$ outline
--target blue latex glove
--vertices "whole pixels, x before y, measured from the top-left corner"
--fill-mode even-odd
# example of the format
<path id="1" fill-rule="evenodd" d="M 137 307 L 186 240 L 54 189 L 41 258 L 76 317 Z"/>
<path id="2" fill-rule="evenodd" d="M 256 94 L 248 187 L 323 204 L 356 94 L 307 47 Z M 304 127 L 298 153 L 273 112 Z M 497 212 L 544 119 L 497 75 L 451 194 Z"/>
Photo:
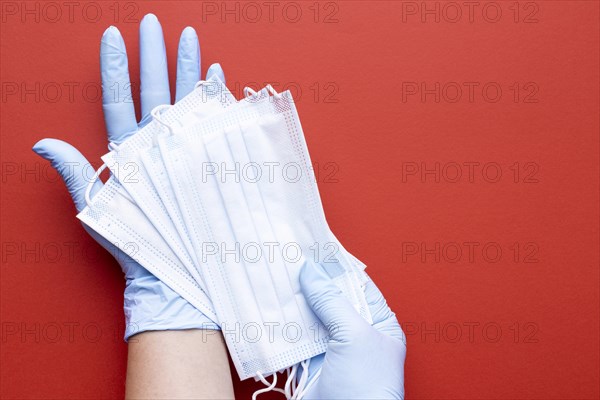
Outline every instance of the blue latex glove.
<path id="1" fill-rule="evenodd" d="M 305 399 L 404 399 L 404 364 L 406 353 L 406 338 L 394 314 L 388 306 L 382 294 L 372 281 L 367 282 L 365 293 L 373 319 L 373 326 L 369 325 L 356 311 L 320 265 L 307 263 L 301 271 L 300 279 L 302 290 L 309 304 L 317 316 L 329 330 L 330 337 L 326 354 L 311 359 L 309 371 L 309 379 L 314 378 L 317 370 L 321 368 L 320 374 L 304 396 Z"/>
<path id="2" fill-rule="evenodd" d="M 101 40 L 100 57 L 103 96 L 103 108 L 109 141 L 119 144 L 151 120 L 150 111 L 158 105 L 171 103 L 165 47 L 161 25 L 155 15 L 147 14 L 140 24 L 141 101 L 142 121 L 137 123 L 131 95 L 127 56 L 124 41 L 118 29 L 111 26 L 105 32 Z M 140 265 L 84 224 L 87 232 L 101 245 L 115 256 L 125 275 L 124 307 L 126 322 L 125 341 L 134 334 L 150 330 L 219 329 L 217 325 Z M 49 161 L 62 177 L 78 211 L 86 207 L 84 194 L 93 170 L 86 158 L 75 148 L 66 142 L 54 139 L 43 139 L 34 145 L 33 150 L 39 155 Z M 192 91 L 200 76 L 200 52 L 197 35 L 193 28 L 187 27 L 182 33 L 178 49 L 176 99 L 180 99 Z M 218 64 L 213 64 L 207 73 L 209 77 L 214 73 L 224 81 L 223 72 Z M 92 197 L 103 185 L 97 181 L 92 190 Z"/>

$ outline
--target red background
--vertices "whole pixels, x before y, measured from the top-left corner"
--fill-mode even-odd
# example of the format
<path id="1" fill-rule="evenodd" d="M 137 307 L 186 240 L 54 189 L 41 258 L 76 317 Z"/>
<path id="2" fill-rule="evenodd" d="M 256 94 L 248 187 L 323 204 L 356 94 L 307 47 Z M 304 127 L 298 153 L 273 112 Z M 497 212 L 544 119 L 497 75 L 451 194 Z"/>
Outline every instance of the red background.
<path id="1" fill-rule="evenodd" d="M 64 5 L 60 19 L 42 2 L 27 2 L 29 8 L 39 7 L 39 16 L 22 14 L 23 3 L 17 1 L 18 14 L 3 11 L 1 28 L 2 132 L 2 225 L 1 310 L 2 314 L 1 393 L 2 398 L 117 398 L 123 396 L 127 346 L 122 342 L 122 275 L 117 264 L 82 229 L 63 183 L 29 150 L 37 140 L 50 135 L 72 142 L 98 166 L 107 146 L 100 99 L 94 99 L 99 83 L 98 47 L 104 28 L 113 23 L 122 31 L 129 52 L 132 81 L 139 81 L 138 22 L 148 11 L 156 14 L 164 27 L 173 93 L 179 32 L 187 25 L 196 27 L 201 41 L 203 72 L 213 61 L 222 63 L 229 85 L 237 92 L 250 81 L 302 89 L 297 103 L 312 157 L 324 169 L 319 184 L 329 222 L 344 245 L 368 265 L 368 272 L 382 290 L 407 332 L 406 393 L 410 399 L 593 399 L 599 395 L 599 7 L 597 1 L 478 2 L 471 22 L 465 5 L 460 19 L 448 2 L 426 2 L 428 10 L 439 6 L 440 15 L 406 12 L 423 2 L 380 1 L 319 2 L 317 18 L 313 2 L 279 3 L 270 23 L 266 5 L 260 18 L 242 2 L 238 14 L 214 15 L 205 12 L 226 7 L 220 2 L 162 1 L 121 3 L 115 16 L 113 2 L 95 2 L 85 18 L 80 3 L 71 20 Z M 439 103 L 433 95 L 407 95 L 408 82 L 441 88 Z M 434 175 L 402 175 L 410 167 L 433 169 L 440 165 L 439 183 Z M 248 398 L 254 387 L 247 382 L 235 386 L 239 398 Z M 477 83 L 471 100 L 465 82 Z M 454 103 L 456 84 L 463 89 L 462 97 Z M 466 243 L 478 242 L 470 259 Z M 465 163 L 478 163 L 471 178 Z M 462 177 L 455 180 L 456 162 L 462 167 Z M 92 21 L 97 7 L 103 12 L 97 23 Z M 303 10 L 299 21 L 294 23 L 296 6 Z M 53 85 L 62 87 L 62 95 L 51 91 Z M 67 85 L 77 84 L 70 99 Z M 496 249 L 503 251 L 500 260 L 494 261 Z M 39 95 L 24 93 L 22 84 Z M 497 86 L 503 95 L 494 102 Z M 494 23 L 496 9 L 503 11 Z M 503 175 L 494 180 L 497 167 Z M 463 252 L 457 257 L 455 242 Z"/>

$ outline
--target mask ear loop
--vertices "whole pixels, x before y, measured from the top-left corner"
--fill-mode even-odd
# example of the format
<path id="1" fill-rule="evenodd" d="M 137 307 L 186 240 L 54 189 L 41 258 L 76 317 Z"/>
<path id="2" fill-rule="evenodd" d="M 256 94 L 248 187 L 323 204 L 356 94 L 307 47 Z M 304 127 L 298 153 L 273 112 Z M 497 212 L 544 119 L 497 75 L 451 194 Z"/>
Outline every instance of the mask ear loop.
<path id="1" fill-rule="evenodd" d="M 295 393 L 297 391 L 297 387 L 298 379 L 297 372 L 298 364 L 296 364 L 296 373 L 294 377 L 294 379 L 292 379 L 291 386 L 291 394 Z M 291 396 L 290 397 L 291 399 Z"/>
<path id="2" fill-rule="evenodd" d="M 303 368 L 303 373 L 301 379 L 301 383 L 298 384 L 299 391 L 295 392 L 291 400 L 301 400 L 318 379 L 320 376 L 322 370 L 321 366 L 309 380 L 308 375 L 308 367 L 311 361 L 307 359 L 306 364 L 302 364 Z M 305 376 L 306 376 L 306 380 L 302 381 Z"/>
<path id="3" fill-rule="evenodd" d="M 292 368 L 288 368 L 287 373 L 288 376 L 286 381 L 284 390 L 285 392 L 286 399 L 291 399 L 296 389 L 296 381 L 295 379 L 298 367 L 298 364 L 296 364 L 291 367 Z"/>
<path id="4" fill-rule="evenodd" d="M 164 104 L 166 105 L 161 105 L 157 106 L 151 111 L 151 115 L 154 121 L 167 128 L 170 134 L 174 136 L 174 131 L 171 125 L 162 120 L 161 115 L 162 112 L 173 106 L 169 105 Z M 152 138 L 153 145 L 154 147 L 158 146 L 157 138 L 157 134 L 153 134 Z M 198 85 L 201 81 L 195 85 Z"/>
<path id="5" fill-rule="evenodd" d="M 246 98 L 249 97 L 255 97 L 259 94 L 256 91 L 249 87 L 245 87 L 243 90 L 244 95 Z"/>
<path id="6" fill-rule="evenodd" d="M 267 91 L 274 97 L 277 98 L 281 98 L 282 96 L 283 95 L 279 93 L 271 86 L 273 85 L 269 84 L 266 87 Z"/>
<path id="7" fill-rule="evenodd" d="M 96 171 L 87 186 L 84 195 L 87 206 L 91 206 L 91 200 L 90 196 L 92 187 L 99 178 L 100 174 L 105 170 L 107 166 L 106 164 L 102 164 Z"/>
<path id="8" fill-rule="evenodd" d="M 273 374 L 273 381 L 270 383 L 268 382 L 260 371 L 257 371 L 257 376 L 261 382 L 267 386 L 267 387 L 258 390 L 254 392 L 252 396 L 252 400 L 256 400 L 258 396 L 258 395 L 271 391 L 275 391 L 281 393 L 285 395 L 285 391 L 283 389 L 277 388 L 275 387 L 277 383 L 277 373 Z"/>
<path id="9" fill-rule="evenodd" d="M 197 82 L 194 86 L 194 91 L 196 90 L 201 86 L 206 85 L 204 84 L 211 85 L 217 85 L 218 87 L 219 93 L 221 90 L 221 86 L 224 84 L 216 77 L 215 76 L 215 81 L 212 77 L 211 80 L 201 80 Z M 199 92 L 199 96 L 203 97 L 203 94 Z M 216 93 L 212 94 L 216 96 Z"/>
<path id="10" fill-rule="evenodd" d="M 262 95 L 264 94 L 262 90 L 258 92 L 249 87 L 246 87 L 243 89 L 244 97 L 241 101 L 246 101 L 250 103 L 252 103 L 256 102 L 260 100 Z"/>
<path id="11" fill-rule="evenodd" d="M 172 129 L 171 125 L 162 120 L 160 115 L 163 110 L 169 109 L 172 105 L 168 105 L 164 104 L 166 105 L 161 105 L 157 106 L 151 111 L 151 115 L 153 118 L 153 120 L 167 128 L 172 135 L 174 134 L 173 127 Z"/>

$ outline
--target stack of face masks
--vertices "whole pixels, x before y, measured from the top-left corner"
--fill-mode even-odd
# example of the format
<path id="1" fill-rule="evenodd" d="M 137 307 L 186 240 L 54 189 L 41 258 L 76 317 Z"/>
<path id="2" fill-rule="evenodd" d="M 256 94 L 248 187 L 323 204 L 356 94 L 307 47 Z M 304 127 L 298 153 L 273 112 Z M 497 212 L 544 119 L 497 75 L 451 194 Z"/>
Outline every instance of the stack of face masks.
<path id="1" fill-rule="evenodd" d="M 95 177 L 107 166 L 113 173 L 101 190 L 90 200 L 91 181 L 86 194 L 87 206 L 77 217 L 141 264 L 220 326 L 240 379 L 256 378 L 273 387 L 264 377 L 282 371 L 289 373 L 284 392 L 288 398 L 299 398 L 308 384 L 305 372 L 298 381 L 296 372 L 299 365 L 306 369 L 311 358 L 326 351 L 327 331 L 309 307 L 300 290 L 299 271 L 306 262 L 320 263 L 359 312 L 370 322 L 370 317 L 363 290 L 365 282 L 364 265 L 343 248 L 327 225 L 304 136 L 293 100 L 289 92 L 277 93 L 270 85 L 258 92 L 245 88 L 245 99 L 238 102 L 217 78 L 197 83 L 195 90 L 173 106 L 160 106 L 153 110 L 153 121 L 103 157 L 104 164 Z"/>

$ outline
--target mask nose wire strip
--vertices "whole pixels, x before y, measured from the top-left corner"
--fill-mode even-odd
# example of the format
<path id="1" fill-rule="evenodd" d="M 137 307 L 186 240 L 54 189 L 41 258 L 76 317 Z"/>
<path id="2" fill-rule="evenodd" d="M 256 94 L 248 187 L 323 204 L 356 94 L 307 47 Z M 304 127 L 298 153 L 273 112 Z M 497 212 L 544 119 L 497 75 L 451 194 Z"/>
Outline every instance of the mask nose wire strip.
<path id="1" fill-rule="evenodd" d="M 91 207 L 91 201 L 90 196 L 91 190 L 96 181 L 98 180 L 100 175 L 104 170 L 107 166 L 106 164 L 102 164 L 95 173 L 88 184 L 85 191 L 85 200 L 87 205 Z"/>

